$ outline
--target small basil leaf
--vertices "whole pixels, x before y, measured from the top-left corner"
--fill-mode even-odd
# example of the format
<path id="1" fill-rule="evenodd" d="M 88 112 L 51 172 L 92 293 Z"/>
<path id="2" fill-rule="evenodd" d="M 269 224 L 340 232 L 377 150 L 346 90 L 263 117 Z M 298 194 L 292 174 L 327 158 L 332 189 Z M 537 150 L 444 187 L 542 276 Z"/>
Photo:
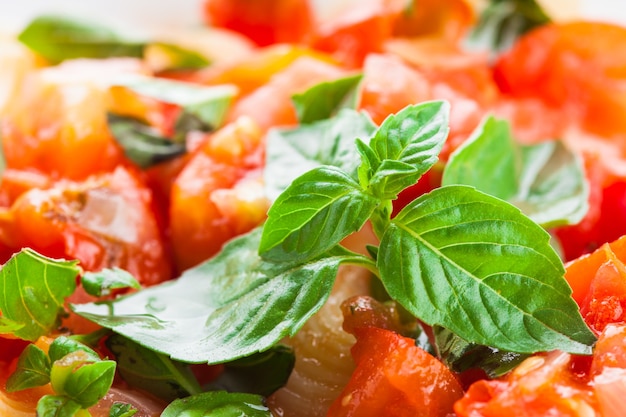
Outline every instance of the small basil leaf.
<path id="1" fill-rule="evenodd" d="M 306 124 L 332 117 L 340 108 L 354 108 L 354 94 L 363 75 L 358 74 L 331 81 L 321 83 L 314 86 L 302 93 L 295 94 L 292 98 L 300 124 Z"/>
<path id="2" fill-rule="evenodd" d="M 127 289 L 138 289 L 141 287 L 138 281 L 127 271 L 114 267 L 116 268 L 106 268 L 97 272 L 86 272 L 81 279 L 81 284 L 87 293 L 97 297 L 110 295 L 112 290 Z"/>
<path id="3" fill-rule="evenodd" d="M 47 15 L 36 18 L 19 34 L 18 39 L 29 48 L 53 63 L 57 63 L 66 59 L 79 58 L 100 58 L 124 56 L 131 57 L 141 57 L 146 43 L 127 41 L 110 29 L 94 23 L 88 23 L 66 17 Z"/>
<path id="4" fill-rule="evenodd" d="M 179 156 L 185 153 L 186 149 L 184 145 L 160 136 L 155 129 L 133 118 L 125 117 L 109 114 L 108 117 L 108 126 L 113 136 L 123 149 L 127 157 L 141 168 L 147 168 L 153 165 Z"/>
<path id="5" fill-rule="evenodd" d="M 550 22 L 550 19 L 535 0 L 491 0 L 489 5 L 481 14 L 478 21 L 468 38 L 468 44 L 474 48 L 480 47 L 490 49 L 497 52 L 506 50 L 522 35 L 532 29 Z"/>
<path id="6" fill-rule="evenodd" d="M 37 417 L 77 417 L 82 408 L 82 406 L 68 397 L 67 396 L 51 395 L 44 395 L 38 402 L 36 412 Z"/>
<path id="7" fill-rule="evenodd" d="M 199 69 L 208 66 L 210 63 L 206 57 L 198 53 L 173 44 L 158 42 L 145 46 L 144 55 L 149 67 L 154 71 L 177 70 Z"/>
<path id="8" fill-rule="evenodd" d="M 472 369 L 482 369 L 491 378 L 496 378 L 502 376 L 512 370 L 530 355 L 498 350 L 487 346 L 470 343 L 461 338 L 452 332 L 439 326 L 434 326 L 433 329 L 436 344 L 440 359 L 451 369 L 455 372 L 460 373 Z"/>
<path id="9" fill-rule="evenodd" d="M 471 185 L 482 191 L 507 201 L 517 206 L 528 216 L 537 223 L 545 227 L 578 223 L 584 216 L 588 207 L 588 190 L 582 164 L 579 157 L 564 146 L 561 142 L 552 141 L 530 146 L 519 146 L 513 139 L 508 122 L 488 117 L 477 129 L 469 140 L 453 152 L 445 168 L 442 181 L 443 185 L 458 184 Z"/>
<path id="10" fill-rule="evenodd" d="M 177 133 L 180 134 L 181 127 L 187 126 L 188 119 L 194 119 L 196 125 L 200 125 L 203 131 L 208 131 L 216 129 L 222 125 L 232 100 L 237 93 L 237 88 L 231 85 L 205 86 L 177 81 L 151 77 L 133 76 L 123 76 L 115 81 L 115 85 L 127 88 L 141 95 L 182 107 L 181 119 L 177 121 Z"/>
<path id="11" fill-rule="evenodd" d="M 109 413 L 109 417 L 130 417 L 136 414 L 138 410 L 129 404 L 117 402 L 112 405 Z"/>
<path id="12" fill-rule="evenodd" d="M 295 356 L 292 348 L 284 345 L 278 345 L 265 352 L 260 353 L 225 364 L 224 371 L 211 384 L 211 389 L 224 390 L 231 392 L 244 392 L 266 396 L 270 395 L 285 385 L 295 364 Z"/>
<path id="13" fill-rule="evenodd" d="M 242 416 L 251 417 L 273 417 L 268 408 L 264 405 L 262 397 L 253 394 L 233 393 L 229 393 L 221 391 L 215 391 L 213 392 L 208 392 L 177 400 L 173 402 L 162 412 L 161 417 L 179 417 L 184 415 L 186 417 L 238 417 Z"/>
<path id="14" fill-rule="evenodd" d="M 30 249 L 23 249 L 15 255 L 0 269 L 0 288 L 4 296 L 0 298 L 0 310 L 3 316 L 12 323 L 18 323 L 20 327 L 11 332 L 16 337 L 31 341 L 37 340 L 40 336 L 48 334 L 58 326 L 61 315 L 65 314 L 64 304 L 65 298 L 72 294 L 76 287 L 76 278 L 80 272 L 76 261 L 55 260 L 43 256 Z"/>
<path id="15" fill-rule="evenodd" d="M 7 392 L 13 392 L 44 385 L 50 382 L 50 361 L 44 351 L 35 345 L 29 343 L 20 355 L 18 359 L 15 372 L 10 376 L 6 382 L 6 388 Z"/>
<path id="16" fill-rule="evenodd" d="M 340 168 L 356 178 L 356 172 L 360 162 L 360 158 L 354 146 L 355 138 L 361 137 L 368 138 L 377 128 L 366 114 L 346 109 L 341 111 L 334 118 L 291 129 L 272 129 L 267 136 L 266 164 L 264 177 L 268 196 L 273 200 L 288 187 L 294 179 L 312 169 L 324 165 L 330 165 Z"/>
<path id="17" fill-rule="evenodd" d="M 448 133 L 449 103 L 441 101 L 437 101 L 408 106 L 396 114 L 387 117 L 371 140 L 369 145 L 382 163 L 373 172 L 367 183 L 374 194 L 383 199 L 393 199 L 405 188 L 415 183 L 437 160 Z M 390 164 L 384 164 L 386 159 L 395 164 L 401 163 L 402 168 L 398 170 L 391 169 Z M 404 166 L 412 166 L 414 170 L 407 170 Z"/>
<path id="18" fill-rule="evenodd" d="M 513 352 L 528 353 L 558 349 L 572 353 L 589 354 L 596 339 L 582 319 L 577 305 L 571 297 L 571 289 L 565 280 L 563 265 L 549 243 L 549 235 L 512 205 L 467 186 L 447 186 L 435 190 L 413 201 L 396 216 L 382 238 L 377 261 L 383 283 L 391 296 L 414 315 L 430 325 L 439 325 L 449 329 L 467 341 Z"/>
<path id="19" fill-rule="evenodd" d="M 192 363 L 224 363 L 266 350 L 286 336 L 294 334 L 325 302 L 331 290 L 339 265 L 354 256 L 338 249 L 305 263 L 286 263 L 274 264 L 263 261 L 258 254 L 261 230 L 255 230 L 229 242 L 218 256 L 185 272 L 179 279 L 145 289 L 137 293 L 108 302 L 76 305 L 71 305 L 75 312 L 148 348 L 167 355 L 176 360 Z"/>
<path id="20" fill-rule="evenodd" d="M 54 362 L 61 359 L 72 352 L 81 351 L 87 353 L 86 360 L 93 361 L 99 361 L 100 357 L 96 352 L 87 346 L 69 337 L 63 336 L 59 336 L 54 340 L 50 346 L 48 354 L 51 362 Z"/>
<path id="21" fill-rule="evenodd" d="M 104 397 L 111 387 L 115 373 L 116 363 L 110 360 L 105 360 L 97 362 L 82 365 L 69 374 L 64 385 L 65 394 L 84 408 L 90 407 L 96 404 L 100 399 Z"/>
<path id="22" fill-rule="evenodd" d="M 258 251 L 264 259 L 275 261 L 304 261 L 317 257 L 336 245 L 343 239 L 362 227 L 380 201 L 365 192 L 354 179 L 340 169 L 330 166 L 323 166 L 308 172 L 296 179 L 274 203 L 269 210 L 264 232 Z"/>
<path id="23" fill-rule="evenodd" d="M 169 401 L 201 392 L 202 391 L 188 365 L 177 362 L 164 355 L 148 349 L 122 336 L 115 334 L 106 339 L 106 345 L 115 356 L 120 376 L 131 386 L 147 391 L 159 398 Z"/>

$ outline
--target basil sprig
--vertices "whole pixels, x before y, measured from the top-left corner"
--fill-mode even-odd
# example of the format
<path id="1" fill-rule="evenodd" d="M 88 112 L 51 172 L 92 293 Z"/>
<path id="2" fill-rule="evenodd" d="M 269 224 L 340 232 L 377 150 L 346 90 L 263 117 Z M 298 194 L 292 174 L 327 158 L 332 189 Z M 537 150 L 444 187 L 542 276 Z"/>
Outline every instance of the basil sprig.
<path id="1" fill-rule="evenodd" d="M 434 164 L 447 135 L 449 105 L 443 101 L 410 106 L 387 119 L 368 141 L 356 141 L 362 162 L 355 175 L 333 166 L 318 166 L 299 177 L 275 200 L 264 228 L 231 241 L 218 256 L 184 273 L 179 279 L 113 301 L 73 306 L 74 311 L 147 347 L 181 361 L 217 363 L 227 362 L 269 349 L 287 335 L 292 335 L 326 302 L 340 264 L 359 264 L 377 274 L 388 293 L 407 310 L 428 324 L 447 328 L 466 341 L 511 352 L 526 353 L 558 349 L 574 353 L 589 354 L 595 338 L 583 321 L 564 277 L 564 267 L 549 243 L 549 234 L 509 203 L 468 186 L 450 185 L 421 196 L 391 219 L 391 201 L 405 188 L 412 184 Z M 338 243 L 370 220 L 382 241 L 379 248 L 371 248 L 377 259 L 348 252 Z"/>

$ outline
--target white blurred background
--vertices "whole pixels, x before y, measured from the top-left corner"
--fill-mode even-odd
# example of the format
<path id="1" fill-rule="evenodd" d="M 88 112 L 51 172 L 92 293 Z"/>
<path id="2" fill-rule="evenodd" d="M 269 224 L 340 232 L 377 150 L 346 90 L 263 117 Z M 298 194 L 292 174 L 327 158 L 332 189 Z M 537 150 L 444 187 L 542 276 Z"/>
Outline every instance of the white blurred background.
<path id="1" fill-rule="evenodd" d="M 0 32 L 17 32 L 31 19 L 40 14 L 50 12 L 59 12 L 79 16 L 89 16 L 108 26 L 128 32 L 135 32 L 139 35 L 168 32 L 181 27 L 190 27 L 201 23 L 201 0 L 0 0 Z M 590 19 L 626 23 L 626 0 L 539 0 L 549 6 L 553 5 L 559 10 L 575 10 L 581 15 Z M 313 0 L 320 9 L 337 4 L 341 0 Z M 359 0 L 346 0 L 354 3 L 357 8 Z"/>

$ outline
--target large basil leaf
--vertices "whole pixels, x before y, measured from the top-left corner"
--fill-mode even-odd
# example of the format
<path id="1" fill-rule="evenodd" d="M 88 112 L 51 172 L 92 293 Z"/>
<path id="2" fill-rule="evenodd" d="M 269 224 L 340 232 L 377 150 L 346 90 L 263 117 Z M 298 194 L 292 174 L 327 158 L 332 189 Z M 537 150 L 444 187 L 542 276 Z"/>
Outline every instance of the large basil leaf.
<path id="1" fill-rule="evenodd" d="M 258 252 L 266 259 L 274 261 L 306 261 L 322 254 L 336 245 L 347 236 L 359 230 L 365 223 L 380 201 L 372 196 L 364 192 L 356 181 L 340 169 L 330 166 L 324 166 L 312 170 L 296 179 L 289 187 L 274 203 L 269 210 L 265 228 L 269 231 L 263 234 Z"/>
<path id="2" fill-rule="evenodd" d="M 528 353 L 558 349 L 574 353 L 589 354 L 595 338 L 583 321 L 577 306 L 571 296 L 571 289 L 564 278 L 564 267 L 549 243 L 549 235 L 510 204 L 466 186 L 446 186 L 420 197 L 405 207 L 394 219 L 382 238 L 377 261 L 383 283 L 389 294 L 405 308 L 428 324 L 445 327 L 469 342 L 521 353 Z"/>
<path id="3" fill-rule="evenodd" d="M 408 106 L 396 114 L 388 116 L 377 131 L 369 144 L 371 151 L 366 153 L 364 149 L 359 149 L 364 159 L 359 175 L 362 185 L 367 188 L 376 196 L 383 199 L 394 199 L 404 189 L 411 185 L 415 184 L 420 177 L 437 162 L 439 153 L 448 135 L 449 103 L 442 101 L 436 101 Z"/>
<path id="4" fill-rule="evenodd" d="M 339 79 L 318 84 L 314 86 L 302 93 L 295 94 L 292 98 L 300 124 L 306 124 L 321 120 L 330 118 L 342 108 L 354 108 L 354 98 L 357 87 L 362 77 L 361 73 Z"/>
<path id="5" fill-rule="evenodd" d="M 349 258 L 344 251 L 329 253 L 326 257 L 299 264 L 292 263 L 274 264 L 263 261 L 258 255 L 261 230 L 256 230 L 228 243 L 220 254 L 209 261 L 185 272 L 178 280 L 151 287 L 114 301 L 71 306 L 75 312 L 148 348 L 184 362 L 199 363 L 221 363 L 248 356 L 254 353 L 267 350 L 285 336 L 292 335 L 322 306 L 329 294 L 340 264 Z"/>
<path id="6" fill-rule="evenodd" d="M 0 270 L 0 305 L 0 311 L 14 329 L 11 333 L 16 337 L 32 341 L 37 340 L 40 336 L 48 334 L 58 326 L 61 315 L 65 314 L 64 303 L 65 299 L 74 292 L 76 285 L 76 278 L 80 271 L 77 265 L 77 261 L 54 260 L 43 256 L 30 249 L 24 249 L 12 257 Z"/>
<path id="7" fill-rule="evenodd" d="M 355 138 L 369 138 L 377 128 L 367 115 L 352 110 L 344 109 L 331 119 L 324 120 L 290 129 L 272 129 L 267 136 L 266 163 L 264 176 L 268 196 L 273 200 L 289 186 L 294 179 L 312 169 L 324 165 L 328 165 L 338 167 L 357 178 L 356 174 L 360 161 L 360 157 L 355 147 Z"/>
<path id="8" fill-rule="evenodd" d="M 552 141 L 530 146 L 522 146 L 514 142 L 508 122 L 489 117 L 478 127 L 473 136 L 452 154 L 445 168 L 442 181 L 443 185 L 460 184 L 471 185 L 482 191 L 507 201 L 517 206 L 534 221 L 545 227 L 578 223 L 584 216 L 588 207 L 588 189 L 581 160 L 578 156 L 569 150 L 560 141 Z"/>

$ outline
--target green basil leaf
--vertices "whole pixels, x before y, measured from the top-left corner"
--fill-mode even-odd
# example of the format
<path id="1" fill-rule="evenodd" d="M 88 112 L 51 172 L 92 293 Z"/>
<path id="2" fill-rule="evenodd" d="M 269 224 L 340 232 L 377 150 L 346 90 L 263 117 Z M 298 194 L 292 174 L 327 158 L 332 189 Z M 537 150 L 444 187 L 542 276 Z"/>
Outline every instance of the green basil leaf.
<path id="1" fill-rule="evenodd" d="M 512 205 L 467 186 L 446 186 L 420 197 L 405 207 L 394 219 L 382 238 L 377 261 L 383 283 L 389 294 L 409 311 L 429 325 L 439 325 L 449 329 L 467 341 L 519 353 L 530 353 L 558 349 L 572 353 L 589 354 L 595 338 L 582 319 L 577 305 L 571 297 L 571 289 L 564 278 L 564 267 L 549 243 L 549 235 Z"/>
<path id="2" fill-rule="evenodd" d="M 126 56 L 131 57 L 142 57 L 145 43 L 126 40 L 108 28 L 94 23 L 89 23 L 61 16 L 46 15 L 35 18 L 18 36 L 19 41 L 54 64 L 67 59 L 78 58 L 100 58 Z"/>
<path id="3" fill-rule="evenodd" d="M 530 355 L 513 352 L 504 351 L 486 346 L 468 342 L 463 339 L 449 330 L 438 326 L 434 326 L 433 331 L 437 348 L 437 351 L 442 362 L 455 372 L 460 373 L 472 369 L 482 369 L 491 378 L 496 378 L 504 375 L 512 370 Z"/>
<path id="4" fill-rule="evenodd" d="M 275 264 L 263 261 L 258 254 L 261 230 L 255 230 L 228 243 L 220 253 L 210 260 L 185 272 L 179 279 L 145 289 L 137 293 L 108 302 L 71 306 L 75 312 L 148 348 L 167 355 L 176 360 L 193 363 L 224 363 L 266 350 L 286 336 L 294 334 L 323 305 L 331 290 L 339 265 L 354 256 L 338 249 L 318 258 L 302 264 L 290 263 Z"/>
<path id="5" fill-rule="evenodd" d="M 109 413 L 109 417 L 130 417 L 136 414 L 138 410 L 129 404 L 117 402 L 112 405 Z"/>
<path id="6" fill-rule="evenodd" d="M 208 392 L 177 400 L 173 402 L 162 412 L 161 417 L 238 417 L 242 416 L 251 417 L 273 417 L 268 408 L 264 405 L 262 397 L 253 394 L 235 393 L 229 393 L 221 391 Z"/>
<path id="7" fill-rule="evenodd" d="M 141 168 L 147 168 L 158 163 L 178 157 L 186 152 L 186 147 L 182 144 L 163 137 L 153 128 L 133 118 L 125 117 L 109 114 L 108 117 L 108 126 L 113 136 L 124 151 L 127 157 Z"/>
<path id="8" fill-rule="evenodd" d="M 588 191 L 582 162 L 576 154 L 570 151 L 560 141 L 551 141 L 532 146 L 521 146 L 515 143 L 508 122 L 489 117 L 482 123 L 469 140 L 453 152 L 445 168 L 442 181 L 443 185 L 460 184 L 471 185 L 482 191 L 507 201 L 517 206 L 535 222 L 545 227 L 578 223 L 584 216 L 588 207 Z"/>
<path id="9" fill-rule="evenodd" d="M 30 249 L 23 249 L 15 255 L 0 269 L 0 293 L 5 294 L 0 299 L 0 311 L 5 319 L 23 326 L 11 332 L 14 336 L 30 341 L 34 341 L 42 335 L 47 335 L 58 326 L 61 315 L 65 314 L 64 303 L 65 298 L 72 294 L 76 287 L 76 278 L 80 272 L 76 261 L 55 260 L 41 255 Z"/>
<path id="10" fill-rule="evenodd" d="M 478 21 L 468 38 L 468 45 L 473 48 L 491 49 L 497 52 L 506 50 L 522 35 L 532 29 L 552 21 L 535 0 L 491 0 L 489 5 L 481 14 Z"/>
<path id="11" fill-rule="evenodd" d="M 362 77 L 362 73 L 318 84 L 310 88 L 303 93 L 295 94 L 292 98 L 300 124 L 306 124 L 321 120 L 330 118 L 342 108 L 355 108 L 354 101 L 356 91 Z"/>
<path id="12" fill-rule="evenodd" d="M 131 386 L 147 391 L 159 398 L 169 401 L 201 392 L 200 387 L 188 365 L 174 361 L 165 355 L 150 350 L 122 336 L 114 334 L 107 338 L 105 344 L 115 356 L 120 376 Z"/>
<path id="13" fill-rule="evenodd" d="M 66 396 L 54 395 L 44 395 L 38 402 L 36 412 L 37 417 L 78 417 L 82 407 L 81 405 Z"/>
<path id="14" fill-rule="evenodd" d="M 35 345 L 29 343 L 19 356 L 15 372 L 9 377 L 6 383 L 6 388 L 7 392 L 13 392 L 35 387 L 42 386 L 50 382 L 50 370 L 51 366 L 49 358 L 44 351 Z"/>
<path id="15" fill-rule="evenodd" d="M 237 92 L 237 88 L 231 85 L 205 86 L 160 78 L 133 75 L 122 77 L 116 80 L 115 85 L 125 87 L 141 95 L 179 106 L 183 109 L 175 128 L 180 137 L 181 130 L 189 124 L 191 119 L 196 130 L 211 131 L 221 126 L 232 101 Z"/>
<path id="16" fill-rule="evenodd" d="M 84 408 L 91 407 L 104 397 L 111 387 L 115 373 L 116 363 L 110 360 L 105 360 L 97 362 L 82 365 L 69 374 L 65 382 L 64 386 L 65 394 Z"/>
<path id="17" fill-rule="evenodd" d="M 220 390 L 225 390 L 229 392 L 243 392 L 261 395 L 267 397 L 286 384 L 295 364 L 295 355 L 292 348 L 285 345 L 277 345 L 270 350 L 231 362 L 225 364 L 224 370 L 210 385 L 211 389 Z"/>
<path id="18" fill-rule="evenodd" d="M 268 196 L 273 200 L 288 187 L 294 179 L 312 169 L 324 165 L 330 165 L 340 168 L 356 178 L 356 174 L 360 161 L 359 155 L 354 146 L 356 137 L 369 138 L 377 128 L 366 114 L 344 109 L 331 119 L 324 120 L 290 129 L 272 129 L 267 136 L 266 162 L 264 179 Z"/>
<path id="19" fill-rule="evenodd" d="M 97 272 L 86 272 L 81 279 L 81 284 L 87 293 L 97 297 L 110 295 L 112 290 L 127 289 L 138 289 L 141 287 L 138 281 L 128 272 L 116 267 L 114 268 L 106 268 Z"/>
<path id="20" fill-rule="evenodd" d="M 382 199 L 394 199 L 404 189 L 416 183 L 418 179 L 436 163 L 439 155 L 448 133 L 449 103 L 441 101 L 434 101 L 406 107 L 395 115 L 390 115 L 382 124 L 371 140 L 369 145 L 381 163 L 374 168 L 366 183 L 373 194 Z M 368 157 L 369 165 L 373 162 Z"/>
<path id="21" fill-rule="evenodd" d="M 323 166 L 308 172 L 298 178 L 281 194 L 268 211 L 268 216 L 259 248 L 259 252 L 264 259 L 275 261 L 304 261 L 317 257 L 338 244 L 344 238 L 360 229 L 367 220 L 380 201 L 364 191 L 356 181 L 340 169 L 330 166 Z"/>
<path id="22" fill-rule="evenodd" d="M 84 351 L 87 355 L 84 360 L 93 361 L 99 361 L 100 357 L 94 350 L 83 344 L 69 337 L 63 336 L 59 336 L 54 340 L 50 346 L 48 354 L 51 362 L 54 362 L 61 359 L 71 353 L 78 351 Z"/>
<path id="23" fill-rule="evenodd" d="M 179 70 L 199 69 L 208 66 L 210 63 L 208 59 L 200 53 L 186 49 L 170 43 L 157 42 L 147 45 L 144 51 L 144 55 L 149 67 L 154 71 Z"/>

